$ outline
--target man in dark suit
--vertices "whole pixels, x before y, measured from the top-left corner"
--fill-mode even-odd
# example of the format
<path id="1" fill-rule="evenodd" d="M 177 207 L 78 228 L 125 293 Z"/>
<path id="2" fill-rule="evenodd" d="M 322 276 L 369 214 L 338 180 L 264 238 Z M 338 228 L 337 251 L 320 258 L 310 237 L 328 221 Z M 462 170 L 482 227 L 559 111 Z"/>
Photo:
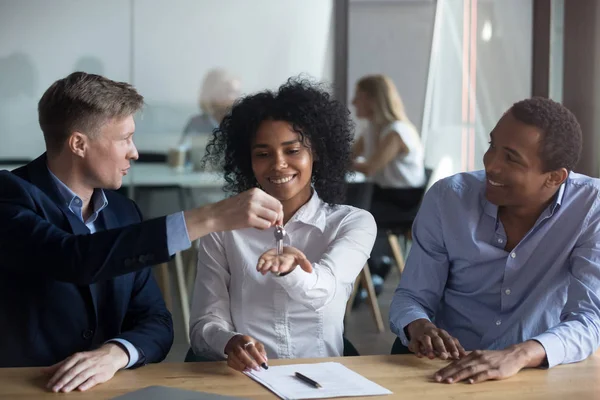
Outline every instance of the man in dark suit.
<path id="1" fill-rule="evenodd" d="M 177 252 L 189 247 L 192 241 L 210 232 L 251 227 L 262 229 L 269 228 L 282 218 L 282 208 L 279 202 L 258 189 L 203 207 L 143 222 L 136 204 L 112 190 L 119 189 L 132 161 L 139 157 L 132 139 L 135 128 L 133 116 L 143 105 L 143 98 L 132 86 L 95 75 L 78 72 L 54 83 L 43 95 L 38 106 L 39 120 L 48 151 L 29 164 L 12 172 L 0 171 L 0 323 L 2 330 L 0 345 L 0 367 L 42 366 L 51 377 L 47 386 L 54 391 L 86 390 L 111 378 L 118 370 L 161 361 L 170 349 L 173 339 L 172 321 L 149 267 L 166 261 Z"/>

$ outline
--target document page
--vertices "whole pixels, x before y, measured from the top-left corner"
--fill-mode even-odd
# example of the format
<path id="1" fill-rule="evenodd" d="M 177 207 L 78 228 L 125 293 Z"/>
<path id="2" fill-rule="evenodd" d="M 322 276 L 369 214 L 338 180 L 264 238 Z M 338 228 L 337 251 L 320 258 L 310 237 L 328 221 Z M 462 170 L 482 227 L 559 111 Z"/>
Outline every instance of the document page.
<path id="1" fill-rule="evenodd" d="M 339 363 L 333 362 L 312 364 L 300 364 L 280 366 L 272 366 L 267 370 L 245 372 L 250 377 L 270 390 L 282 399 L 309 399 L 354 396 L 367 396 L 392 394 L 392 392 L 358 374 Z M 296 377 L 297 372 L 309 378 L 322 387 L 318 388 Z"/>

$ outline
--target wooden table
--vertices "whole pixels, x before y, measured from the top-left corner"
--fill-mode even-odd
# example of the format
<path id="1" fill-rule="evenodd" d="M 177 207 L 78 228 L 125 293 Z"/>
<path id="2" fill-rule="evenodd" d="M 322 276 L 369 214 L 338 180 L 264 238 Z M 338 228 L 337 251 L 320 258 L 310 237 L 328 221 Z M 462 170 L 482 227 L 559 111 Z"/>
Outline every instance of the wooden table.
<path id="1" fill-rule="evenodd" d="M 446 399 L 500 399 L 504 400 L 557 399 L 579 400 L 600 398 L 600 355 L 596 355 L 581 363 L 559 366 L 549 370 L 534 369 L 526 370 L 507 380 L 493 381 L 472 385 L 461 383 L 450 385 L 431 382 L 431 376 L 439 368 L 445 365 L 444 361 L 419 359 L 412 355 L 394 356 L 369 356 L 325 359 L 328 361 L 337 361 L 395 393 L 384 398 L 431 400 Z M 255 399 L 269 399 L 276 398 L 272 393 L 242 374 L 229 369 L 225 363 L 160 363 L 146 366 L 138 369 L 119 372 L 112 380 L 83 393 L 56 394 L 45 391 L 44 386 L 47 379 L 35 368 L 0 369 L 0 398 L 19 400 L 26 399 L 108 399 L 141 388 L 153 385 L 160 385 Z M 270 365 L 322 362 L 325 358 L 304 360 L 271 360 Z"/>

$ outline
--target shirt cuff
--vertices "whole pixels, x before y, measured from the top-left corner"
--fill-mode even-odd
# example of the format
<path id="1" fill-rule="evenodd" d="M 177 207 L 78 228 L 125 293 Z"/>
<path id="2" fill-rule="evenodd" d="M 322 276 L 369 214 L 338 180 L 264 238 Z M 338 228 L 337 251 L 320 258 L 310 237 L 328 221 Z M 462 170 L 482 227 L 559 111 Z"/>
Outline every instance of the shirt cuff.
<path id="1" fill-rule="evenodd" d="M 135 346 L 125 339 L 116 338 L 108 341 L 106 343 L 116 342 L 122 345 L 125 349 L 129 357 L 129 361 L 125 368 L 126 369 L 130 368 L 136 364 L 139 360 L 139 352 Z"/>
<path id="2" fill-rule="evenodd" d="M 410 341 L 406 335 L 404 328 L 414 321 L 418 319 L 425 319 L 430 321 L 430 319 L 426 313 L 420 310 L 407 310 L 401 317 L 395 321 L 390 319 L 390 328 L 393 333 L 397 335 L 401 342 L 404 346 L 408 347 Z"/>
<path id="3" fill-rule="evenodd" d="M 557 365 L 562 364 L 565 358 L 565 347 L 561 339 L 555 334 L 550 332 L 546 332 L 532 338 L 532 340 L 535 340 L 541 344 L 544 348 L 546 355 L 548 366 L 546 367 L 551 368 Z"/>
<path id="4" fill-rule="evenodd" d="M 179 252 L 187 249 L 191 247 L 191 242 L 188 233 L 183 211 L 166 216 L 166 221 L 167 237 L 168 251 L 170 256 L 172 256 Z"/>
<path id="5" fill-rule="evenodd" d="M 218 329 L 207 343 L 212 349 L 213 351 L 222 356 L 225 356 L 225 348 L 227 344 L 233 337 L 237 335 L 241 335 L 241 333 L 236 332 L 232 331 L 228 331 L 223 329 Z"/>
<path id="6" fill-rule="evenodd" d="M 311 273 L 304 271 L 299 265 L 294 268 L 294 270 L 286 275 L 280 276 L 273 275 L 274 279 L 291 294 L 291 292 L 304 293 L 314 287 L 318 278 L 316 273 L 314 271 Z"/>

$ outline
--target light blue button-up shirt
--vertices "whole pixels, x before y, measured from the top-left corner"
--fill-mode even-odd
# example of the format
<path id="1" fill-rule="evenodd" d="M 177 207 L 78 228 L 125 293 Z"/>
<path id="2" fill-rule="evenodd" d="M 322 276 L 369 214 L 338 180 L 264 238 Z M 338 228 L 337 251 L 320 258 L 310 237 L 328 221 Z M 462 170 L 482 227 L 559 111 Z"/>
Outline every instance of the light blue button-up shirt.
<path id="1" fill-rule="evenodd" d="M 584 360 L 600 346 L 600 211 L 599 205 L 600 180 L 573 173 L 561 187 L 553 201 L 541 215 L 533 227 L 511 252 L 504 251 L 507 237 L 498 215 L 498 207 L 487 201 L 484 194 L 486 182 L 485 172 L 459 174 L 436 183 L 426 195 L 413 227 L 413 243 L 402 278 L 393 299 L 390 311 L 390 327 L 405 345 L 409 344 L 403 329 L 411 322 L 420 318 L 435 319 L 435 324 L 457 338 L 467 350 L 484 349 L 499 349 L 531 339 L 537 340 L 545 349 L 549 366 Z"/>
<path id="2" fill-rule="evenodd" d="M 77 216 L 87 227 L 92 234 L 105 228 L 102 223 L 102 219 L 98 219 L 100 212 L 108 206 L 108 201 L 103 190 L 99 189 L 94 190 L 91 200 L 93 207 L 93 212 L 87 220 L 83 221 L 83 203 L 80 197 L 78 196 L 49 170 L 50 175 L 54 181 L 62 198 L 71 212 Z M 188 235 L 183 212 L 167 215 L 167 240 L 169 254 L 173 255 L 177 252 L 181 251 L 190 247 L 191 243 Z M 118 342 L 126 349 L 129 357 L 129 361 L 125 368 L 129 368 L 135 365 L 139 360 L 139 352 L 135 346 L 127 340 L 119 338 L 115 338 L 108 342 Z"/>

